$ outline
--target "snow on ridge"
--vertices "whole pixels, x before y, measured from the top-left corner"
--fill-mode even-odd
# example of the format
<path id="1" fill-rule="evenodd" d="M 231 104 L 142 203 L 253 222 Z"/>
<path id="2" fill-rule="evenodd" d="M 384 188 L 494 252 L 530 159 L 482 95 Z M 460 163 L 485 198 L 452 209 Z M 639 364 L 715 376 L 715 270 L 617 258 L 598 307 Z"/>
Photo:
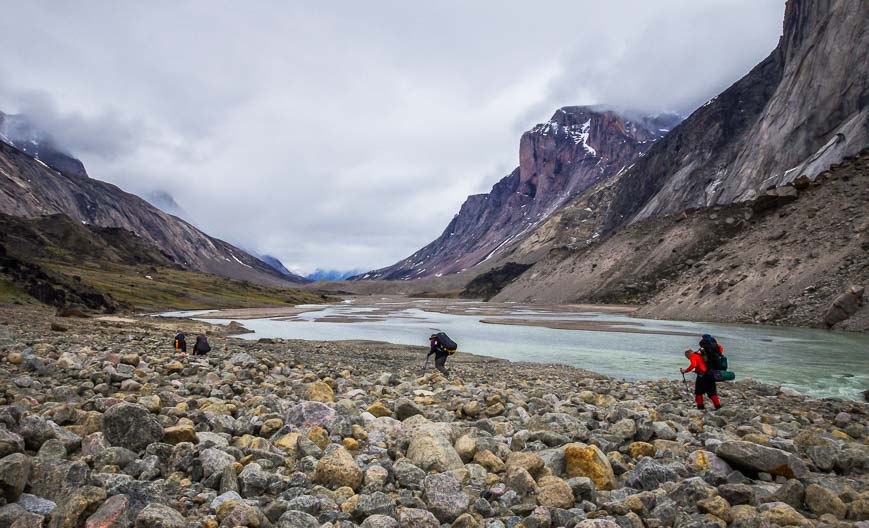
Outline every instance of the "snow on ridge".
<path id="1" fill-rule="evenodd" d="M 245 263 L 240 260 L 231 252 L 230 251 L 230 256 L 237 262 L 242 265 L 248 268 L 252 268 L 251 266 Z"/>

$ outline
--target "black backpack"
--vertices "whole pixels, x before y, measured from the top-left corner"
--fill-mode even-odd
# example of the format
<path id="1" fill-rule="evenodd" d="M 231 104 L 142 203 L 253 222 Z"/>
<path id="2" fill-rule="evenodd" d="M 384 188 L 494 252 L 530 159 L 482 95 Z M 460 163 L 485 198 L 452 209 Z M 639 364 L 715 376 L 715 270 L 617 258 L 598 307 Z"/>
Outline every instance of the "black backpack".
<path id="1" fill-rule="evenodd" d="M 438 343 L 439 348 L 447 352 L 447 354 L 451 355 L 456 352 L 457 348 L 457 343 L 450 338 L 444 332 L 440 332 L 432 335 L 429 339 L 436 339 Z"/>
<path id="2" fill-rule="evenodd" d="M 723 354 L 723 348 L 710 334 L 704 334 L 701 344 L 702 355 L 708 369 L 713 371 L 728 370 L 727 359 Z"/>

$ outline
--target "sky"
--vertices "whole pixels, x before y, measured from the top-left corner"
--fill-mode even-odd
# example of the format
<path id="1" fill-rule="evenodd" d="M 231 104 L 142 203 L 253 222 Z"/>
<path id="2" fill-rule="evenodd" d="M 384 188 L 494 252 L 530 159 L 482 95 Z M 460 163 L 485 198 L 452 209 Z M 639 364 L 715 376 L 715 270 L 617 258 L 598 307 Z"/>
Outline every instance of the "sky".
<path id="1" fill-rule="evenodd" d="M 190 0 L 56 2 L 0 0 L 0 112 L 23 113 L 84 163 L 90 175 L 140 195 L 162 190 L 172 195 L 192 222 L 208 233 L 252 251 L 278 257 L 292 271 L 306 273 L 316 269 L 373 269 L 393 264 L 439 236 L 468 194 L 485 192 L 518 164 L 519 136 L 538 122 L 545 122 L 560 106 L 596 104 L 651 113 L 673 111 L 686 115 L 742 76 L 773 50 L 781 33 L 785 0 L 608 0 L 555 0 L 531 3 L 518 0 L 440 0 L 434 3 L 397 0 L 315 2 Z"/>

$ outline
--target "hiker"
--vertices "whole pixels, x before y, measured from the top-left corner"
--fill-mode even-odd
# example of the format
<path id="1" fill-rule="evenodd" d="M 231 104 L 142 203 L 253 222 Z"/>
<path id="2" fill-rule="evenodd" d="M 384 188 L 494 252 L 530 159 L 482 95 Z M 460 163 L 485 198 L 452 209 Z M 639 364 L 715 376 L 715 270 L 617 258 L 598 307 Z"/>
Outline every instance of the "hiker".
<path id="1" fill-rule="evenodd" d="M 716 410 L 720 409 L 721 405 L 717 392 L 717 385 L 711 370 L 708 366 L 701 353 L 703 340 L 701 343 L 701 350 L 696 351 L 689 349 L 685 351 L 685 357 L 691 362 L 688 368 L 680 368 L 680 372 L 684 374 L 692 371 L 696 373 L 695 390 L 695 401 L 699 410 L 705 410 L 704 399 L 704 394 L 710 397 Z"/>
<path id="2" fill-rule="evenodd" d="M 183 353 L 186 353 L 187 351 L 186 337 L 184 333 L 179 331 L 176 335 L 174 339 L 174 349 Z"/>
<path id="3" fill-rule="evenodd" d="M 205 335 L 199 335 L 196 339 L 193 349 L 193 355 L 205 355 L 212 350 L 209 344 Z"/>
<path id="4" fill-rule="evenodd" d="M 435 354 L 435 366 L 441 373 L 444 377 L 448 377 L 448 372 L 445 365 L 447 357 L 456 351 L 457 345 L 445 333 L 441 332 L 430 336 L 430 350 L 426 357 L 426 363 L 431 355 Z"/>

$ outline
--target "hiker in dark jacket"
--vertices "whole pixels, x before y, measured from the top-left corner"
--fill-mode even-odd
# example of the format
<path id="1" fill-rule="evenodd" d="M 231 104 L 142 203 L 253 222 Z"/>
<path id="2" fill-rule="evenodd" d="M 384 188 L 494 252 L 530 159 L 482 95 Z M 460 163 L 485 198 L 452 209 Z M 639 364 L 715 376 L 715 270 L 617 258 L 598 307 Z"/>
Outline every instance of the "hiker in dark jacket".
<path id="1" fill-rule="evenodd" d="M 183 353 L 187 353 L 186 335 L 182 332 L 178 332 L 174 339 L 174 349 Z"/>
<path id="2" fill-rule="evenodd" d="M 212 350 L 209 344 L 205 335 L 199 335 L 196 339 L 193 349 L 193 355 L 205 355 Z"/>
<path id="3" fill-rule="evenodd" d="M 444 377 L 448 377 L 448 372 L 444 365 L 449 354 L 447 350 L 439 341 L 438 336 L 434 334 L 430 336 L 430 350 L 426 357 L 427 360 L 433 353 L 435 356 L 435 367 L 441 372 Z"/>

